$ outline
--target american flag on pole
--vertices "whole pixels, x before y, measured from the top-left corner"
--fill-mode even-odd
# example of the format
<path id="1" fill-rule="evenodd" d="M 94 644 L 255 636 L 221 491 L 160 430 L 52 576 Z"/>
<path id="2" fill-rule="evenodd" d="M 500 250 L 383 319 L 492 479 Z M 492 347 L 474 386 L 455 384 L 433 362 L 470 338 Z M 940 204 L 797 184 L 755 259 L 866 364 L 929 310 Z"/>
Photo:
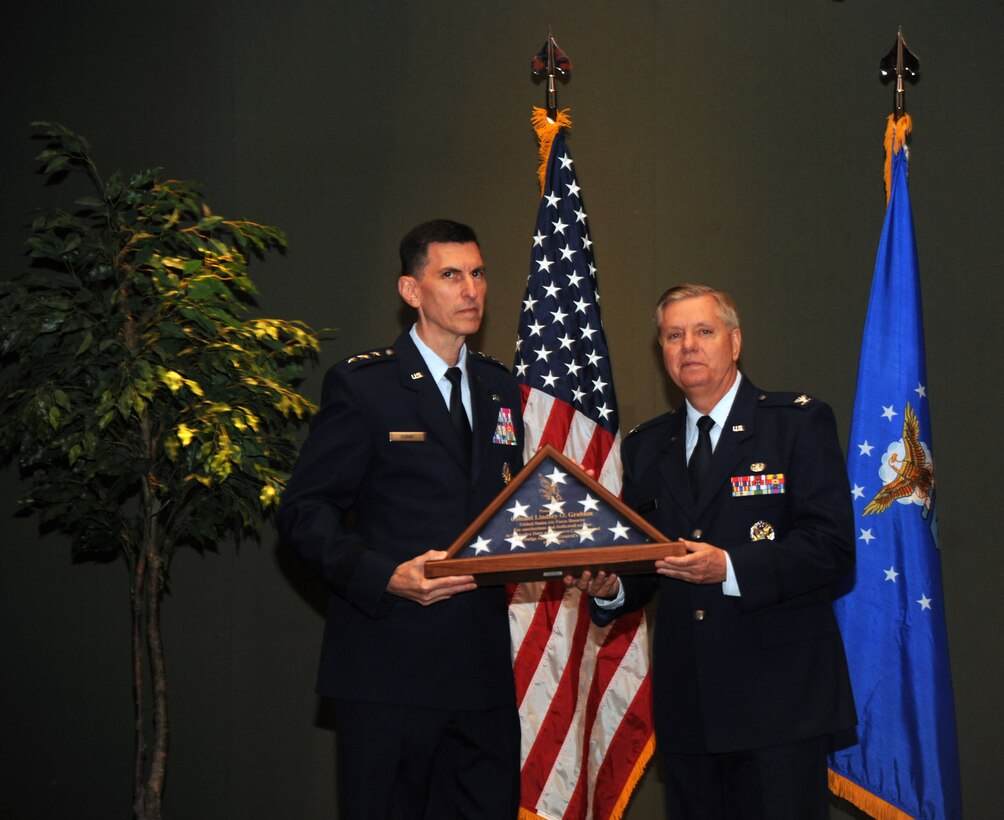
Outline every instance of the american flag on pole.
<path id="1" fill-rule="evenodd" d="M 521 819 L 615 819 L 621 817 L 654 748 L 647 630 L 642 610 L 601 629 L 590 623 L 587 598 L 576 589 L 566 590 L 561 582 L 521 584 L 514 589 L 510 604 L 510 624 L 514 653 L 514 670 L 522 730 Z M 541 160 L 546 163 L 532 249 L 528 283 L 520 315 L 515 370 L 523 394 L 526 461 L 545 442 L 591 471 L 616 496 L 621 490 L 619 422 L 608 351 L 601 321 L 595 266 L 586 212 L 563 131 L 572 124 L 563 111 L 552 124 L 541 109 L 535 109 L 533 122 L 541 143 Z"/>

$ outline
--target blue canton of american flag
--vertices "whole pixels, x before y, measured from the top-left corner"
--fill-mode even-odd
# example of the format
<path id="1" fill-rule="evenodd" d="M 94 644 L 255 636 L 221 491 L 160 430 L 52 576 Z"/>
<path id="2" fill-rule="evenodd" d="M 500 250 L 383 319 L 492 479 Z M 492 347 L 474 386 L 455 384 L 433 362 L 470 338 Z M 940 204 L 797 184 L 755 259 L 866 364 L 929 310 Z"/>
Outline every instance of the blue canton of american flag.
<path id="1" fill-rule="evenodd" d="M 604 467 L 619 427 L 619 422 L 608 349 L 602 327 L 594 259 L 585 207 L 563 131 L 555 136 L 547 169 L 545 189 L 538 210 L 529 275 L 519 323 L 515 372 L 527 402 L 527 451 L 547 442 L 582 464 L 596 469 L 601 483 L 619 494 L 619 454 L 616 459 L 617 486 L 611 489 L 599 467 Z M 558 400 L 557 409 L 546 397 Z M 607 434 L 596 436 L 597 427 Z"/>
<path id="2" fill-rule="evenodd" d="M 907 150 L 903 146 L 893 158 L 890 197 L 879 247 L 863 337 L 848 458 L 856 521 L 857 553 L 853 587 L 835 601 L 834 609 L 841 627 L 859 715 L 858 743 L 831 755 L 834 791 L 867 809 L 875 796 L 909 816 L 926 820 L 958 820 L 962 815 L 955 720 L 937 532 L 936 475 L 932 455 L 919 274 L 907 180 Z"/>

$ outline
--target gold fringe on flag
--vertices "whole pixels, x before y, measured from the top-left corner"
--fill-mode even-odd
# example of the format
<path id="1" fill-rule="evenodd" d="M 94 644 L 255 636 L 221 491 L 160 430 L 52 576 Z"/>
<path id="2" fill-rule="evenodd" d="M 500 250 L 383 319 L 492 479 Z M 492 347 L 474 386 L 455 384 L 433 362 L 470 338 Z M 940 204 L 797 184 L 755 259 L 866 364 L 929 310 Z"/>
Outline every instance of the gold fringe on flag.
<path id="1" fill-rule="evenodd" d="M 648 739 L 625 784 L 620 796 L 612 808 L 607 820 L 622 820 L 630 799 L 654 752 L 655 746 L 655 738 L 653 733 Z M 545 820 L 547 819 L 530 810 L 520 806 L 517 820 Z"/>
<path id="2" fill-rule="evenodd" d="M 539 142 L 539 160 L 538 173 L 542 196 L 544 192 L 546 170 L 552 144 L 555 137 L 561 128 L 572 128 L 572 122 L 567 109 L 558 111 L 556 121 L 549 120 L 545 109 L 534 106 L 531 118 L 531 122 Z"/>
<path id="3" fill-rule="evenodd" d="M 884 178 L 887 205 L 891 194 L 891 174 L 892 158 L 906 143 L 907 135 L 912 131 L 912 120 L 908 114 L 903 114 L 897 121 L 891 113 L 888 118 L 884 141 L 885 153 Z"/>
<path id="4" fill-rule="evenodd" d="M 649 738 L 632 771 L 617 802 L 611 811 L 610 820 L 621 820 L 631 797 L 653 754 L 655 747 L 655 738 L 653 733 Z"/>
<path id="5" fill-rule="evenodd" d="M 915 820 L 911 816 L 847 779 L 832 770 L 828 770 L 829 789 L 834 795 L 848 801 L 876 820 Z"/>

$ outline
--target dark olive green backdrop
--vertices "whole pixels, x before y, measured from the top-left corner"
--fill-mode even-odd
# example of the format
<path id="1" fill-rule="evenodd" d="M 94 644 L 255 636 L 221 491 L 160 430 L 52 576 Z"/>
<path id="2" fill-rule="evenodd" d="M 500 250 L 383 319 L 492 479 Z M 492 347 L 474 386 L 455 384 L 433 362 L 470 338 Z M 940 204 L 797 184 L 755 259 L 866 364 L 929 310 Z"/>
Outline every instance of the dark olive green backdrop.
<path id="1" fill-rule="evenodd" d="M 252 267 L 265 313 L 338 329 L 304 388 L 317 399 L 324 367 L 355 351 L 390 342 L 402 324 L 395 284 L 397 239 L 414 223 L 439 215 L 470 222 L 480 234 L 490 274 L 489 317 L 477 345 L 510 360 L 538 196 L 530 107 L 543 99 L 528 69 L 550 26 L 574 62 L 573 80 L 559 92 L 576 123 L 570 141 L 591 223 L 623 427 L 627 429 L 679 399 L 665 385 L 653 347 L 649 313 L 657 294 L 682 279 L 706 280 L 734 292 L 742 311 L 746 370 L 764 388 L 806 390 L 832 403 L 847 441 L 861 332 L 883 212 L 882 135 L 893 97 L 876 72 L 900 24 L 922 61 L 923 78 L 906 97 L 914 121 L 911 184 L 923 285 L 945 583 L 967 819 L 998 817 L 1002 668 L 999 435 L 1002 186 L 998 145 L 1004 122 L 998 54 L 1004 11 L 998 0 L 885 2 L 816 0 L 685 2 L 665 0 L 346 2 L 238 0 L 116 3 L 40 1 L 4 4 L 1 14 L 0 275 L 22 269 L 28 210 L 50 197 L 33 171 L 30 120 L 57 120 L 89 136 L 105 173 L 160 164 L 170 175 L 201 180 L 218 211 L 280 225 L 289 232 L 289 254 Z M 312 689 L 325 593 L 282 554 L 270 532 L 259 544 L 221 545 L 220 554 L 184 553 L 176 563 L 165 618 L 174 735 L 165 805 L 169 818 L 318 818 L 334 816 L 334 735 Z M 67 544 L 13 513 L 20 482 L 13 467 L 3 471 L 0 508 L 0 815 L 11 818 L 128 817 L 132 747 L 127 576 L 120 565 L 72 565 Z M 662 817 L 660 771 L 652 767 L 628 813 L 630 820 Z"/>

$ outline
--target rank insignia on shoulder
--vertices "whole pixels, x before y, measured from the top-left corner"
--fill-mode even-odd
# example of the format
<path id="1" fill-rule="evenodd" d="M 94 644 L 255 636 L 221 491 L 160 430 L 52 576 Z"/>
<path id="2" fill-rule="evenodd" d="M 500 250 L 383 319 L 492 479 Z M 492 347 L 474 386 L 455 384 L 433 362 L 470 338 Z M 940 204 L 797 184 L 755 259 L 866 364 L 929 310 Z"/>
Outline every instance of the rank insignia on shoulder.
<path id="1" fill-rule="evenodd" d="M 504 369 L 508 370 L 507 366 L 497 359 L 492 356 L 481 351 L 469 351 L 478 357 L 488 362 L 490 362 Z"/>
<path id="2" fill-rule="evenodd" d="M 803 393 L 797 397 L 794 401 L 795 405 L 805 406 L 809 404 L 812 400 L 810 397 Z"/>
<path id="3" fill-rule="evenodd" d="M 383 359 L 394 355 L 394 351 L 391 347 L 383 350 L 375 350 L 354 355 L 346 360 L 347 364 L 351 365 L 378 359 Z"/>

